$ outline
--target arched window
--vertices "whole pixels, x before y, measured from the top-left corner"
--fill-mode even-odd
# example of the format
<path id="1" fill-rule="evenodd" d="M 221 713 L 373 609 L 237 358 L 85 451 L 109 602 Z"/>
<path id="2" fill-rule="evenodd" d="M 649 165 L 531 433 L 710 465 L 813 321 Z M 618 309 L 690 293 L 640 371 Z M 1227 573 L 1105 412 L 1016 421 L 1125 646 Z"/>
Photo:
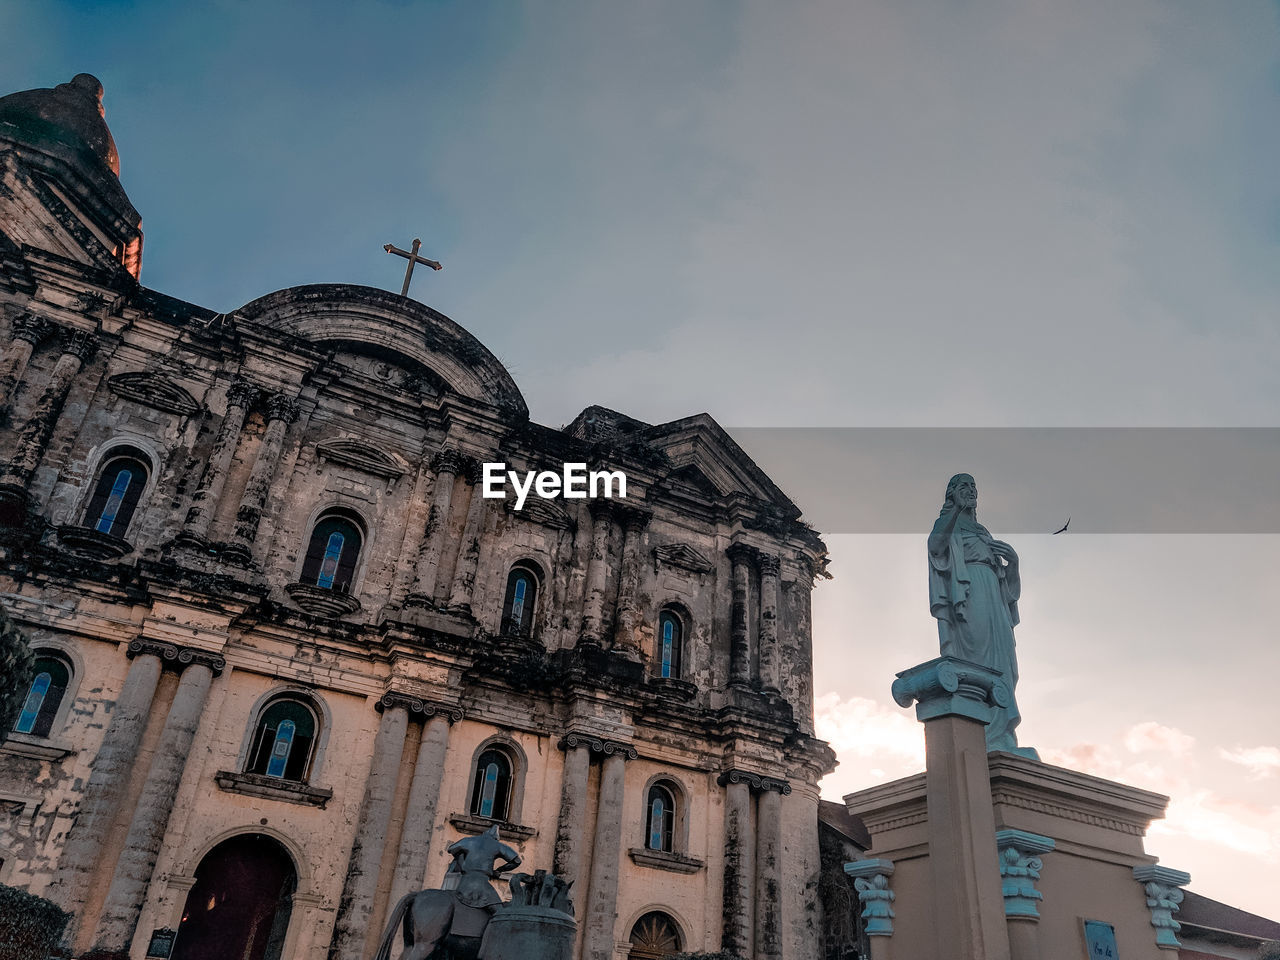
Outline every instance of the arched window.
<path id="1" fill-rule="evenodd" d="M 504 820 L 508 818 L 512 791 L 513 767 L 510 757 L 501 749 L 491 747 L 480 753 L 475 767 L 470 811 L 473 816 L 496 820 Z"/>
<path id="2" fill-rule="evenodd" d="M 656 661 L 658 668 L 658 675 L 665 678 L 677 678 L 681 677 L 684 626 L 681 618 L 672 608 L 664 608 L 660 613 L 658 623 Z"/>
<path id="3" fill-rule="evenodd" d="M 246 772 L 297 782 L 305 782 L 310 772 L 310 766 L 317 730 L 316 715 L 310 707 L 299 699 L 283 698 L 274 701 L 260 714 L 255 732 Z"/>
<path id="4" fill-rule="evenodd" d="M 676 803 L 674 792 L 666 785 L 661 783 L 654 783 L 649 790 L 647 798 L 646 838 L 645 844 L 648 849 L 665 852 L 673 852 Z"/>
<path id="5" fill-rule="evenodd" d="M 148 463 L 137 450 L 122 447 L 105 458 L 86 511 L 84 524 L 98 532 L 117 537 L 124 537 L 146 485 L 149 473 Z"/>
<path id="6" fill-rule="evenodd" d="M 13 732 L 21 733 L 43 738 L 48 737 L 70 682 L 71 670 L 67 663 L 60 658 L 48 655 L 39 655 L 36 659 L 33 677 Z"/>
<path id="7" fill-rule="evenodd" d="M 538 576 L 532 567 L 526 564 L 516 564 L 509 574 L 503 608 L 502 632 L 507 635 L 526 637 L 531 636 L 536 607 L 538 587 Z"/>
<path id="8" fill-rule="evenodd" d="M 643 915 L 634 925 L 629 938 L 632 945 L 630 956 L 631 960 L 658 960 L 679 953 L 683 948 L 683 940 L 678 925 L 669 915 L 660 911 L 653 911 Z"/>
<path id="9" fill-rule="evenodd" d="M 322 516 L 313 529 L 304 561 L 301 578 L 304 583 L 345 593 L 350 590 L 363 540 L 361 529 L 354 519 L 342 513 L 330 513 Z"/>

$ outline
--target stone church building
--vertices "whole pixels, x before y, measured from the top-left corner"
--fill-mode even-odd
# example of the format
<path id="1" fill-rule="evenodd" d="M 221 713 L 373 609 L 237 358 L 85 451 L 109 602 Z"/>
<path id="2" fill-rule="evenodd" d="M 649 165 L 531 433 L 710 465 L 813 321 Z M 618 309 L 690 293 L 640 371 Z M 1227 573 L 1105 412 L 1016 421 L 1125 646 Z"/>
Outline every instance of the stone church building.
<path id="1" fill-rule="evenodd" d="M 551 869 L 573 882 L 580 957 L 598 960 L 720 949 L 769 960 L 816 960 L 820 949 L 818 782 L 835 760 L 813 731 L 810 592 L 825 563 L 824 545 L 794 505 L 707 414 L 654 425 L 593 405 L 562 430 L 531 423 L 521 391 L 491 352 L 449 317 L 400 294 L 336 283 L 281 289 L 223 315 L 142 287 L 140 217 L 120 185 L 116 149 L 103 118 L 100 83 L 83 73 L 64 85 L 0 97 L 0 603 L 36 651 L 37 669 L 17 723 L 0 744 L 0 881 L 51 899 L 75 915 L 66 941 L 73 956 L 355 960 L 371 957 L 391 905 L 406 892 L 442 883 L 452 842 L 496 824 L 530 869 Z M 481 464 L 498 461 L 515 471 L 560 470 L 567 461 L 626 475 L 626 497 L 506 500 L 481 496 Z"/>

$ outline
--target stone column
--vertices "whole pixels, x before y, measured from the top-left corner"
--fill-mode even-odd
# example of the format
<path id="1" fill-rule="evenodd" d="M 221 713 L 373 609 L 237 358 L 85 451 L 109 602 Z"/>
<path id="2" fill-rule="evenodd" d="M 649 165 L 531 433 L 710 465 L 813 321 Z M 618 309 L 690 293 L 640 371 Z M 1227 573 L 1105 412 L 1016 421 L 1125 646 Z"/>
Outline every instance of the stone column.
<path id="1" fill-rule="evenodd" d="M 109 886 L 95 936 L 95 949 L 107 953 L 125 953 L 132 940 L 186 764 L 214 676 L 220 673 L 226 662 L 220 655 L 184 647 L 176 658 L 184 668 L 130 823 L 128 834 Z"/>
<path id="2" fill-rule="evenodd" d="M 608 541 L 613 513 L 613 504 L 608 500 L 593 500 L 588 503 L 592 521 L 591 550 L 585 587 L 585 599 L 580 643 L 599 645 L 602 640 L 604 602 L 608 575 Z"/>
<path id="3" fill-rule="evenodd" d="M 781 659 L 778 643 L 777 616 L 780 562 L 776 555 L 760 554 L 757 559 L 760 572 L 759 670 L 762 691 L 776 693 L 781 692 Z"/>
<path id="4" fill-rule="evenodd" d="M 1055 841 L 1051 838 L 1015 829 L 1003 829 L 996 832 L 1000 874 L 1012 960 L 1040 960 L 1041 954 L 1038 930 L 1039 913 L 1037 907 L 1043 896 L 1036 888 L 1042 866 L 1041 854 L 1054 850 Z"/>
<path id="5" fill-rule="evenodd" d="M 26 502 L 26 489 L 45 451 L 55 429 L 75 377 L 96 347 L 95 334 L 79 329 L 64 331 L 62 353 L 30 417 L 19 433 L 14 453 L 0 478 L 0 488 L 6 488 L 8 500 Z"/>
<path id="6" fill-rule="evenodd" d="M 7 418 L 15 388 L 21 380 L 34 350 L 53 330 L 53 323 L 27 312 L 15 318 L 12 324 L 12 338 L 0 360 L 0 421 Z"/>
<path id="7" fill-rule="evenodd" d="M 725 828 L 722 951 L 745 956 L 752 956 L 754 852 L 755 848 L 751 820 L 751 788 L 760 786 L 760 776 L 734 769 L 721 774 L 717 782 L 725 788 Z"/>
<path id="8" fill-rule="evenodd" d="M 870 944 L 871 960 L 891 960 L 891 941 L 895 912 L 892 906 L 896 894 L 890 889 L 890 878 L 895 870 L 893 861 L 882 859 L 867 859 L 844 864 L 845 873 L 854 879 L 854 886 L 863 909 L 861 915 Z"/>
<path id="9" fill-rule="evenodd" d="M 207 537 L 218 503 L 221 499 L 232 461 L 240 440 L 248 409 L 259 395 L 259 389 L 242 380 L 234 380 L 226 391 L 226 410 L 212 450 L 184 520 L 184 525 L 176 540 L 202 550 L 207 544 Z"/>
<path id="10" fill-rule="evenodd" d="M 613 647 L 638 660 L 641 654 L 636 631 L 641 618 L 639 607 L 639 587 L 642 563 L 641 552 L 643 533 L 651 517 L 651 512 L 631 507 L 623 507 L 621 514 L 623 533 L 623 542 L 618 597 L 616 607 L 613 637 Z"/>
<path id="11" fill-rule="evenodd" d="M 297 398 L 279 392 L 267 400 L 268 423 L 237 512 L 234 534 L 224 551 L 224 557 L 232 562 L 247 566 L 252 563 L 254 546 L 261 517 L 272 483 L 276 478 L 285 435 L 288 426 L 298 418 L 299 406 Z"/>
<path id="12" fill-rule="evenodd" d="M 637 756 L 635 749 L 627 745 L 605 741 L 596 819 L 585 924 L 583 960 L 613 960 L 615 948 L 616 904 L 618 891 L 624 790 L 625 760 Z"/>
<path id="13" fill-rule="evenodd" d="M 791 794 L 791 786 L 787 781 L 761 776 L 757 809 L 755 901 L 756 905 L 755 928 L 756 957 L 760 960 L 781 960 L 783 955 L 780 902 L 782 894 L 781 860 L 782 850 L 781 796 Z"/>
<path id="14" fill-rule="evenodd" d="M 455 479 L 463 464 L 462 456 L 453 448 L 444 448 L 436 454 L 431 463 L 435 476 L 433 491 L 433 500 L 427 520 L 425 534 L 417 557 L 415 577 L 411 592 L 406 599 L 406 605 L 434 606 L 440 559 L 448 527 L 452 496 Z"/>
<path id="15" fill-rule="evenodd" d="M 430 506 L 418 521 L 419 504 L 426 503 L 432 484 L 432 476 L 429 458 L 423 457 L 419 463 L 412 492 L 405 513 L 405 528 L 387 608 L 399 608 L 405 601 L 412 587 L 417 555 L 417 545 L 422 543 L 426 536 L 426 525 Z"/>
<path id="16" fill-rule="evenodd" d="M 1155 942 L 1161 950 L 1174 951 L 1169 956 L 1176 957 L 1181 945 L 1176 936 L 1181 925 L 1171 915 L 1180 909 L 1180 905 L 1184 898 L 1184 892 L 1179 888 L 1189 883 L 1191 878 L 1189 873 L 1152 863 L 1133 867 L 1134 878 L 1142 884 L 1151 917 L 1151 925 L 1156 929 Z"/>
<path id="17" fill-rule="evenodd" d="M 46 895 L 73 915 L 71 926 L 75 925 L 99 864 L 103 846 L 120 809 L 122 798 L 135 762 L 162 670 L 162 657 L 174 661 L 180 651 L 174 645 L 134 639 L 129 645 L 127 654 L 132 660 L 125 681 L 112 709 L 111 718 L 82 794 L 78 812 L 69 833 L 52 883 Z M 69 927 L 64 934 L 64 942 L 69 946 L 76 932 Z"/>
<path id="18" fill-rule="evenodd" d="M 392 906 L 404 895 L 422 889 L 431 846 L 451 724 L 462 718 L 462 711 L 456 707 L 424 704 L 424 713 L 429 712 L 425 719 L 422 737 L 416 756 L 404 820 L 404 824 L 388 903 Z"/>
<path id="19" fill-rule="evenodd" d="M 938 956 L 964 960 L 1007 960 L 1010 956 L 997 854 L 985 735 L 994 708 L 1011 702 L 1010 690 L 998 671 L 954 658 L 939 658 L 898 674 L 892 690 L 895 701 L 905 707 L 917 700 L 916 714 L 925 725 L 929 860 L 932 876 L 933 915 L 931 921 L 937 938 Z"/>
<path id="20" fill-rule="evenodd" d="M 478 463 L 472 462 L 467 465 L 467 480 L 470 486 L 470 495 L 448 606 L 469 614 L 473 597 L 487 502 L 482 495 Z"/>
<path id="21" fill-rule="evenodd" d="M 731 686 L 749 686 L 751 677 L 750 646 L 748 627 L 749 582 L 751 567 L 756 555 L 755 549 L 740 543 L 732 545 L 726 552 L 731 562 L 732 603 L 731 610 L 730 681 Z"/>
<path id="22" fill-rule="evenodd" d="M 576 734 L 570 734 L 559 741 L 559 746 L 565 753 L 561 798 L 553 863 L 553 874 L 576 884 L 573 894 L 574 900 L 580 900 L 586 892 L 586 884 L 583 876 L 584 844 L 586 829 L 586 809 L 591 747 L 589 740 Z M 578 903 L 579 910 L 586 904 Z"/>
<path id="23" fill-rule="evenodd" d="M 374 744 L 372 761 L 366 784 L 329 954 L 329 960 L 362 960 L 366 937 L 378 938 L 380 932 L 373 923 L 372 908 L 376 893 L 385 838 L 389 827 L 399 768 L 407 732 L 409 710 L 415 701 L 394 693 L 386 693 L 377 704 L 382 716 Z"/>

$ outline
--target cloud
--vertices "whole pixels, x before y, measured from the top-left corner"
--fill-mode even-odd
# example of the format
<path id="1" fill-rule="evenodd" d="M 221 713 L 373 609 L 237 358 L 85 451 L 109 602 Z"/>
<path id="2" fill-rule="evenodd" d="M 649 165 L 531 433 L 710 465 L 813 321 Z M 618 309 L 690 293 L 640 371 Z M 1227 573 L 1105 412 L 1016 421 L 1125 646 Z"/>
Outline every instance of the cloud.
<path id="1" fill-rule="evenodd" d="M 1280 772 L 1280 748 L 1269 746 L 1248 747 L 1240 747 L 1230 750 L 1220 748 L 1218 752 L 1219 757 L 1232 763 L 1247 767 L 1253 779 L 1264 779 Z"/>
<path id="2" fill-rule="evenodd" d="M 838 771 L 824 782 L 824 794 L 837 795 L 924 770 L 924 749 L 923 728 L 908 714 L 862 697 L 843 698 L 837 693 L 827 692 L 815 699 L 815 726 L 817 735 L 831 744 L 841 761 Z"/>
<path id="3" fill-rule="evenodd" d="M 1131 753 L 1139 753 L 1153 751 L 1166 752 L 1178 757 L 1188 755 L 1196 744 L 1195 738 L 1175 728 L 1165 726 L 1153 721 L 1146 721 L 1133 726 L 1125 735 L 1124 742 L 1126 749 Z"/>
<path id="4" fill-rule="evenodd" d="M 1150 832 L 1153 836 L 1183 836 L 1227 848 L 1265 860 L 1272 860 L 1280 855 L 1280 806 L 1266 807 L 1238 802 L 1220 796 L 1209 790 L 1199 790 L 1171 799 L 1165 820 L 1152 825 Z"/>

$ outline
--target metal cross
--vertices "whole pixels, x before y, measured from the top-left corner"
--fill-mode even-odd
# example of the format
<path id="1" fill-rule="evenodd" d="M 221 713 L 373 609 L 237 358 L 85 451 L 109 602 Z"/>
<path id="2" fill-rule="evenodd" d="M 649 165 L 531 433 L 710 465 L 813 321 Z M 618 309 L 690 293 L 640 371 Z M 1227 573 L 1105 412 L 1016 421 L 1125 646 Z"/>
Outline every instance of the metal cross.
<path id="1" fill-rule="evenodd" d="M 412 243 L 411 250 L 406 251 L 389 244 L 384 245 L 384 250 L 389 253 L 405 257 L 408 261 L 401 296 L 407 296 L 414 268 L 416 263 L 422 263 L 437 271 L 441 270 L 442 266 L 439 262 L 424 258 L 418 255 L 421 243 L 420 239 L 415 238 Z"/>

